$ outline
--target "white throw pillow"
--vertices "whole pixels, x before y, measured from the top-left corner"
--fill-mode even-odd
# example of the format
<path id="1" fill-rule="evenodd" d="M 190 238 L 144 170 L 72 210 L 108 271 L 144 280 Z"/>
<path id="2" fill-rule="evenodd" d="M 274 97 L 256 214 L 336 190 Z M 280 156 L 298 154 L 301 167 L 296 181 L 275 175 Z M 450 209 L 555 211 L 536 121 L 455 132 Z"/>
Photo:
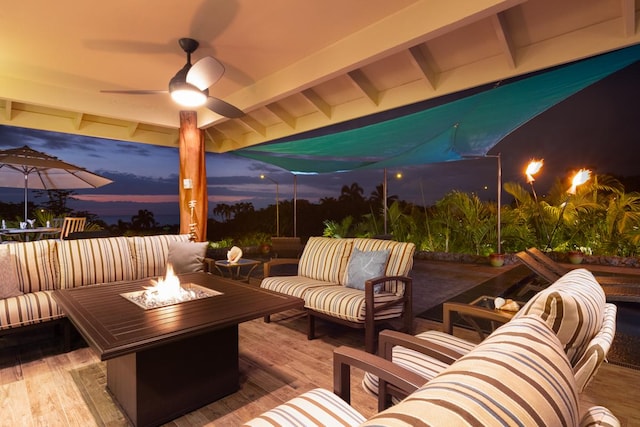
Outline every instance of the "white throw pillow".
<path id="1" fill-rule="evenodd" d="M 208 244 L 208 242 L 173 241 L 169 243 L 169 248 L 167 260 L 167 264 L 172 264 L 175 275 L 176 274 L 195 272 L 200 272 L 204 271 L 204 266 L 203 262 Z"/>
<path id="2" fill-rule="evenodd" d="M 7 298 L 21 295 L 24 293 L 20 290 L 16 268 L 15 257 L 9 252 L 9 244 L 0 245 L 0 298 Z"/>
<path id="3" fill-rule="evenodd" d="M 362 251 L 354 247 L 347 266 L 346 287 L 364 290 L 366 280 L 384 276 L 384 275 L 391 250 L 369 251 Z M 374 293 L 380 293 L 383 287 L 381 283 L 374 288 Z"/>

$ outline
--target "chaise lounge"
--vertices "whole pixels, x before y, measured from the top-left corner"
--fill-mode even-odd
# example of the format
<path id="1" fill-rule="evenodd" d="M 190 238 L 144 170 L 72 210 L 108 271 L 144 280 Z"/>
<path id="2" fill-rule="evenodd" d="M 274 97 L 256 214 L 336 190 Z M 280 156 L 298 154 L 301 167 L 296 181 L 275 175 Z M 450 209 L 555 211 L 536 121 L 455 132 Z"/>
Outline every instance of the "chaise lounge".
<path id="1" fill-rule="evenodd" d="M 596 275 L 596 278 L 602 287 L 609 301 L 640 301 L 640 277 L 605 275 Z M 537 248 L 530 248 L 523 251 L 516 253 L 516 257 L 525 265 L 538 275 L 550 283 L 552 283 L 571 270 L 556 262 Z"/>

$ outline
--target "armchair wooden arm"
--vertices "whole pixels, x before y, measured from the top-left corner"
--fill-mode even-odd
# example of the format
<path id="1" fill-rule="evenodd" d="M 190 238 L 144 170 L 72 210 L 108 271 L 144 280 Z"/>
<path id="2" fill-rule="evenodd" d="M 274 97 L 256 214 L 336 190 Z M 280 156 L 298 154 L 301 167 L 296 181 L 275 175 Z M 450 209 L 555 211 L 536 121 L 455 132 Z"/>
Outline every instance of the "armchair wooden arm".
<path id="1" fill-rule="evenodd" d="M 263 266 L 264 277 L 270 277 L 271 267 L 282 265 L 297 265 L 299 262 L 299 258 L 274 258 L 264 263 Z"/>
<path id="2" fill-rule="evenodd" d="M 370 279 L 365 282 L 365 341 L 368 352 L 375 353 L 375 317 L 376 313 L 389 307 L 397 304 L 402 301 L 403 303 L 403 331 L 409 334 L 413 334 L 412 291 L 412 278 L 404 276 L 385 276 L 374 279 Z M 402 283 L 404 287 L 404 291 L 402 297 L 395 301 L 377 306 L 374 305 L 375 297 L 374 290 L 376 285 L 386 283 L 384 282 L 394 281 Z"/>
<path id="3" fill-rule="evenodd" d="M 379 337 L 379 347 L 378 354 L 387 360 L 392 361 L 392 351 L 394 346 L 401 346 L 418 352 L 426 355 L 449 365 L 455 362 L 460 356 L 460 352 L 453 352 L 445 347 L 437 346 L 430 342 L 405 333 L 387 329 L 380 332 Z"/>
<path id="4" fill-rule="evenodd" d="M 453 302 L 447 302 L 443 304 L 443 331 L 449 334 L 453 334 L 453 324 L 451 320 L 451 313 L 456 312 L 478 332 L 481 340 L 485 339 L 485 334 L 477 323 L 473 318 L 478 318 L 502 324 L 506 323 L 513 318 L 514 312 L 492 309 L 463 303 Z"/>
<path id="5" fill-rule="evenodd" d="M 427 382 L 425 378 L 400 366 L 373 354 L 360 350 L 345 346 L 341 346 L 334 350 L 334 393 L 341 397 L 345 402 L 350 403 L 350 380 L 351 366 L 373 374 L 380 378 L 379 403 L 379 410 L 384 409 L 385 404 L 380 405 L 386 395 L 386 388 L 387 384 L 391 385 L 402 392 L 405 396 L 412 393 Z"/>

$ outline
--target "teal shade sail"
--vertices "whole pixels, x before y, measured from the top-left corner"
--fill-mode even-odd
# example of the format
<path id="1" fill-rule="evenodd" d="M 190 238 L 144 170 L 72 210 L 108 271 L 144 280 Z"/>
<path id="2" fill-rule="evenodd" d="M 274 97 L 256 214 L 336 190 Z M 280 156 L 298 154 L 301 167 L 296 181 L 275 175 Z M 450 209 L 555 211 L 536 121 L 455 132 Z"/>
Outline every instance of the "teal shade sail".
<path id="1" fill-rule="evenodd" d="M 244 148 L 233 152 L 236 155 L 272 164 L 294 173 L 323 173 L 408 166 L 461 160 L 465 158 L 483 156 L 505 137 L 522 125 L 581 90 L 640 59 L 640 44 L 552 69 L 502 84 L 498 82 L 487 89 L 453 101 L 415 111 L 416 106 L 404 115 L 399 108 L 396 117 L 352 128 L 336 125 L 315 134 L 307 134 L 282 141 Z"/>

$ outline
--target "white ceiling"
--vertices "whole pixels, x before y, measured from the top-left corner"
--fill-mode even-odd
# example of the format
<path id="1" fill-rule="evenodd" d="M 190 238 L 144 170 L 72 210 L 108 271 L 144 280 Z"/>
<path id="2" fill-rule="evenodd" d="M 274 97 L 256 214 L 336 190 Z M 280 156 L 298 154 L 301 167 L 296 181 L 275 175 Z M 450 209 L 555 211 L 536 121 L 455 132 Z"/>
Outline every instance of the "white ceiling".
<path id="1" fill-rule="evenodd" d="M 191 59 L 212 55 L 226 65 L 226 73 L 209 91 L 247 113 L 241 119 L 226 119 L 206 109 L 198 110 L 199 126 L 204 130 L 207 151 L 226 152 L 466 89 L 639 43 L 638 10 L 635 0 L 220 0 L 114 0 L 101 2 L 69 0 L 29 0 L 4 2 L 0 11 L 0 124 L 177 147 L 180 110 L 166 94 L 148 95 L 104 94 L 99 90 L 166 89 L 170 78 L 185 64 L 185 55 L 177 44 L 180 37 L 196 38 L 201 45 Z"/>

